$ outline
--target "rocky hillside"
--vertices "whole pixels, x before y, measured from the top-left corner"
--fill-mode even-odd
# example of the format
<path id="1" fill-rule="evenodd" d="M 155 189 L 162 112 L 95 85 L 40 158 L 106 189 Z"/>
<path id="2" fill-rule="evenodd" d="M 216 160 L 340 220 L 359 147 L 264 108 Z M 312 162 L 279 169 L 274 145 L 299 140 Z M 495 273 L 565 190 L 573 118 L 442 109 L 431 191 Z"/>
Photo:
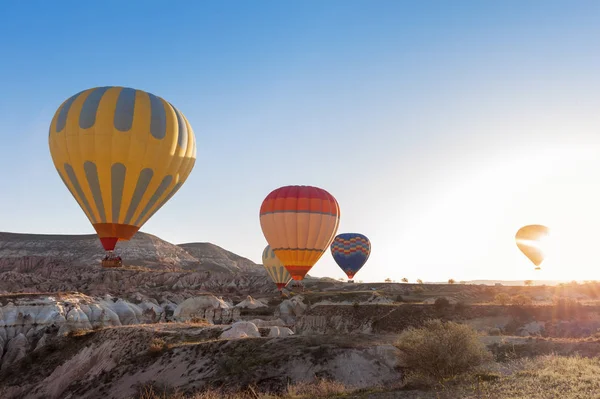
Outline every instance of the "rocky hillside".
<path id="1" fill-rule="evenodd" d="M 201 268 L 205 270 L 225 271 L 237 273 L 242 272 L 247 273 L 262 272 L 262 267 L 258 269 L 256 264 L 248 259 L 228 251 L 216 245 L 209 243 L 186 243 L 178 246 L 182 248 L 190 255 L 199 260 Z"/>
<path id="2" fill-rule="evenodd" d="M 206 326 L 169 323 L 137 326 L 111 327 L 47 341 L 45 345 L 0 372 L 0 397 L 8 399 L 112 398 L 119 399 L 131 398 L 144 386 L 151 384 L 163 387 L 176 387 L 181 392 L 190 392 L 210 385 L 232 387 L 254 384 L 258 390 L 278 391 L 284 389 L 288 384 L 303 381 L 314 381 L 316 377 L 333 379 L 358 388 L 390 384 L 398 380 L 402 374 L 398 371 L 397 349 L 380 337 L 360 336 L 276 337 L 264 336 L 247 322 L 248 333 L 254 331 L 252 338 L 228 340 L 222 326 Z"/>
<path id="3" fill-rule="evenodd" d="M 150 234 L 138 232 L 131 241 L 119 243 L 117 250 L 124 260 L 124 265 L 146 267 L 151 269 L 176 271 L 177 270 L 208 271 L 220 273 L 236 273 L 240 272 L 264 274 L 264 269 L 248 259 L 239 256 L 210 243 L 191 243 L 180 246 L 174 245 Z M 46 264 L 55 264 L 86 267 L 97 267 L 105 253 L 96 235 L 49 235 L 4 233 L 0 233 L 0 270 L 7 271 L 32 259 L 44 260 Z"/>

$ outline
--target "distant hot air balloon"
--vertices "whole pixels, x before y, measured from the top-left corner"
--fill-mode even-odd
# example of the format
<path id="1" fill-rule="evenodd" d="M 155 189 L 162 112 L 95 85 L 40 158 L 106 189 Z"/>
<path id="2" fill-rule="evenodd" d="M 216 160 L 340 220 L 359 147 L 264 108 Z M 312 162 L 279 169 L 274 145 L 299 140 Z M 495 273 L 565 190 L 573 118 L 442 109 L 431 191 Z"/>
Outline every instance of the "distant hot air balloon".
<path id="1" fill-rule="evenodd" d="M 545 255 L 543 251 L 544 249 L 541 244 L 542 240 L 549 235 L 550 231 L 546 226 L 540 225 L 527 225 L 518 230 L 515 237 L 518 248 L 526 255 L 535 266 L 535 270 L 541 270 L 540 266 L 543 261 Z"/>
<path id="2" fill-rule="evenodd" d="M 306 186 L 285 186 L 272 191 L 264 200 L 260 209 L 260 221 L 263 234 L 274 252 L 289 272 L 294 280 L 302 280 L 308 272 L 320 258 L 329 246 L 335 235 L 338 227 L 340 216 L 339 206 L 335 198 L 325 190 L 316 187 Z"/>
<path id="3" fill-rule="evenodd" d="M 292 278 L 291 276 L 284 266 L 271 249 L 269 245 L 267 245 L 262 254 L 262 259 L 263 265 L 267 271 L 269 275 L 280 291 L 287 285 Z"/>
<path id="4" fill-rule="evenodd" d="M 108 259 L 117 259 L 111 254 L 119 240 L 130 240 L 144 223 L 174 195 L 184 183 L 195 164 L 196 154 L 195 136 L 189 123 L 183 114 L 164 99 L 140 90 L 120 87 L 98 87 L 82 91 L 67 99 L 57 110 L 52 120 L 49 133 L 49 147 L 52 158 L 59 175 L 94 227 L 105 250 L 109 252 Z"/>
<path id="5" fill-rule="evenodd" d="M 346 274 L 351 281 L 353 279 L 355 274 L 359 271 L 369 258 L 371 247 L 369 239 L 364 235 L 356 233 L 345 233 L 336 236 L 331 245 L 331 252 L 334 259 L 338 265 Z"/>

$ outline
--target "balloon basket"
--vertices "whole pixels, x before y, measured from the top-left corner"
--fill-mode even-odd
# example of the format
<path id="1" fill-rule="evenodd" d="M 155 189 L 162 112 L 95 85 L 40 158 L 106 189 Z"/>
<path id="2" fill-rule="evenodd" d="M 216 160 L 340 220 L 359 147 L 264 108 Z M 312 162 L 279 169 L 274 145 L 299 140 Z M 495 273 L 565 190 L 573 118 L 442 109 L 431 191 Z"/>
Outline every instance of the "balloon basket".
<path id="1" fill-rule="evenodd" d="M 103 268 L 118 268 L 123 266 L 121 257 L 119 256 L 115 256 L 114 254 L 110 253 L 103 258 L 101 263 Z"/>

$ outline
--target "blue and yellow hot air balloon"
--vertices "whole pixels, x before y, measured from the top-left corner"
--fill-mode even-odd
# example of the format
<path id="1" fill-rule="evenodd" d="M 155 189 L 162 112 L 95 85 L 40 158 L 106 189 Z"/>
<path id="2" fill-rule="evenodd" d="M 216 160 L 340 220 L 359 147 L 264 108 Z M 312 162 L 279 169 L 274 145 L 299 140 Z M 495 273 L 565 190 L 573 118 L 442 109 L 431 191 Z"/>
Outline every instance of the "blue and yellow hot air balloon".
<path id="1" fill-rule="evenodd" d="M 371 250 L 371 244 L 368 238 L 362 234 L 354 233 L 344 233 L 336 236 L 331 245 L 331 252 L 334 259 L 339 266 L 346 274 L 351 281 L 354 277 L 354 276 L 363 266 L 369 258 Z"/>
<path id="2" fill-rule="evenodd" d="M 287 270 L 284 265 L 277 257 L 269 245 L 267 245 L 264 250 L 262 256 L 262 262 L 267 272 L 280 291 L 288 284 L 292 277 Z"/>
<path id="3" fill-rule="evenodd" d="M 98 87 L 82 91 L 67 99 L 57 110 L 52 120 L 49 133 L 49 147 L 52 158 L 59 175 L 94 227 L 105 250 L 112 254 L 118 241 L 131 239 L 144 223 L 178 191 L 191 172 L 196 160 L 196 143 L 192 128 L 183 114 L 164 99 L 144 91 L 121 87 Z"/>

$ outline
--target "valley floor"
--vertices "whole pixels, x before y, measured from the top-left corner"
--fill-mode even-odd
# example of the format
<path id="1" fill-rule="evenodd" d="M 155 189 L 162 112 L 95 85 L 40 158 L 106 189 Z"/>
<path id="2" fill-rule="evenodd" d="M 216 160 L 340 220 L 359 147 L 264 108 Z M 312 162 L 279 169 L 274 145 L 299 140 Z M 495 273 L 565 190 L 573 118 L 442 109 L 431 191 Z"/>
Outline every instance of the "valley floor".
<path id="1" fill-rule="evenodd" d="M 419 388 L 407 386 L 395 389 L 364 389 L 355 391 L 338 383 L 299 384 L 291 387 L 289 393 L 278 396 L 259 394 L 248 390 L 229 395 L 216 391 L 211 391 L 187 396 L 175 393 L 165 394 L 158 391 L 147 390 L 139 399 L 272 399 L 276 398 L 289 399 L 330 398 L 365 399 L 525 399 L 584 399 L 600 398 L 600 359 L 575 356 L 565 356 L 547 355 L 530 359 L 526 358 L 489 366 L 486 370 L 437 385 Z"/>

